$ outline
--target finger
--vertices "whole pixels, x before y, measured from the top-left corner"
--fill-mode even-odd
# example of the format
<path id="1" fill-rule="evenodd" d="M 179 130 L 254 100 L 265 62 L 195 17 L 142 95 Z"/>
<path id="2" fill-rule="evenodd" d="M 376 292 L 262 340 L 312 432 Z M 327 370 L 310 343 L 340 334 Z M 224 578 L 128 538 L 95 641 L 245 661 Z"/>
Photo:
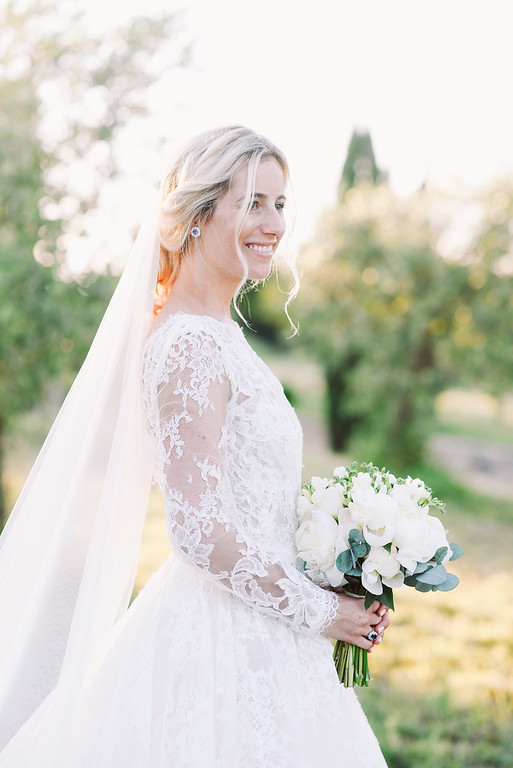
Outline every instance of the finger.
<path id="1" fill-rule="evenodd" d="M 388 622 L 382 621 L 374 627 L 375 631 L 377 632 L 380 637 L 383 637 L 385 631 L 388 627 Z"/>
<path id="2" fill-rule="evenodd" d="M 390 620 L 388 613 L 387 611 L 382 618 L 376 623 L 375 628 L 377 631 L 381 626 L 385 629 L 389 626 Z"/>
<path id="3" fill-rule="evenodd" d="M 361 636 L 357 639 L 352 642 L 360 647 L 370 652 L 372 649 L 374 645 L 375 644 L 371 641 L 365 636 Z"/>

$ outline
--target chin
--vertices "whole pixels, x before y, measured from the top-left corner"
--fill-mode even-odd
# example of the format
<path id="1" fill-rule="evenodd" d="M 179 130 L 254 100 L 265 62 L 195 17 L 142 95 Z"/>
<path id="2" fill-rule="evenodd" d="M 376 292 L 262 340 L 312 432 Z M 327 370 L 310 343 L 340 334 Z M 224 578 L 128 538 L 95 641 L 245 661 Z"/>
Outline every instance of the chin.
<path id="1" fill-rule="evenodd" d="M 256 265 L 249 265 L 248 278 L 249 280 L 262 281 L 266 279 L 270 274 L 272 270 L 272 263 L 270 260 L 268 264 Z"/>

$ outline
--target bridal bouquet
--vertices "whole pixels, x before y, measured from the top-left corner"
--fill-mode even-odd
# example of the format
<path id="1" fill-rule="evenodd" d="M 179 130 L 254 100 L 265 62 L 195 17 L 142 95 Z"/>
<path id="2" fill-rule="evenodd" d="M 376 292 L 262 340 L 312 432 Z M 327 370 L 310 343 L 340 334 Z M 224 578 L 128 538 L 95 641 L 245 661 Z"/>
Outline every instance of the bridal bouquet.
<path id="1" fill-rule="evenodd" d="M 333 479 L 314 477 L 302 489 L 298 502 L 299 527 L 296 534 L 296 545 L 301 566 L 311 581 L 343 591 L 352 596 L 365 598 L 366 610 L 377 599 L 389 608 L 394 609 L 393 589 L 410 586 L 421 592 L 453 590 L 460 580 L 446 571 L 445 564 L 460 557 L 464 553 L 458 545 L 448 543 L 445 530 L 440 520 L 430 514 L 430 507 L 444 513 L 444 505 L 420 479 L 397 478 L 385 469 L 380 470 L 372 464 L 354 464 L 335 468 Z M 367 651 L 343 641 L 336 641 L 334 659 L 340 681 L 346 686 L 368 686 L 370 679 Z"/>

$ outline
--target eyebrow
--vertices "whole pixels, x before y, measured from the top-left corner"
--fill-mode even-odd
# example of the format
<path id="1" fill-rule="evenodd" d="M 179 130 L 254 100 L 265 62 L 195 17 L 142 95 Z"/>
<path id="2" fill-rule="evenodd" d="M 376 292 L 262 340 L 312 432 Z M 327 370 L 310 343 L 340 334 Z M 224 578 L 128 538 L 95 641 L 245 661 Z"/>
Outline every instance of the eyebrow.
<path id="1" fill-rule="evenodd" d="M 268 196 L 262 193 L 261 193 L 256 192 L 252 194 L 251 198 L 267 199 L 269 197 Z M 286 197 L 283 193 L 276 198 L 278 200 L 282 200 L 286 201 Z M 243 202 L 245 198 L 245 195 L 237 200 L 237 203 Z"/>

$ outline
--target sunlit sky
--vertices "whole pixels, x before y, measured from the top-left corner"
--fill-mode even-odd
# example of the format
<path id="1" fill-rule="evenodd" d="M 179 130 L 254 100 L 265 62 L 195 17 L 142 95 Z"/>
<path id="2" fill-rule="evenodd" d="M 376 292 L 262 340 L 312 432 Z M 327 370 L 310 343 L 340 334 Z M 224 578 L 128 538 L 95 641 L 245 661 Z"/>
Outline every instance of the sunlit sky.
<path id="1" fill-rule="evenodd" d="M 195 133 L 224 123 L 244 123 L 269 136 L 285 151 L 290 161 L 298 212 L 296 228 L 298 243 L 310 238 L 321 211 L 335 200 L 335 191 L 353 128 L 370 130 L 379 166 L 388 171 L 391 185 L 400 195 L 407 195 L 426 180 L 445 187 L 461 183 L 477 186 L 513 171 L 512 29 L 513 5 L 509 0 L 313 0 L 261 0 L 252 3 L 241 0 L 128 0 L 111 6 L 103 0 L 87 0 L 90 22 L 98 32 L 139 13 L 181 10 L 182 38 L 193 43 L 192 66 L 183 73 L 169 73 L 151 95 L 151 119 L 144 137 L 139 130 L 125 133 L 119 156 L 134 181 L 146 173 L 158 175 L 175 146 Z M 152 143 L 160 134 L 166 137 L 164 151 L 153 151 Z"/>

